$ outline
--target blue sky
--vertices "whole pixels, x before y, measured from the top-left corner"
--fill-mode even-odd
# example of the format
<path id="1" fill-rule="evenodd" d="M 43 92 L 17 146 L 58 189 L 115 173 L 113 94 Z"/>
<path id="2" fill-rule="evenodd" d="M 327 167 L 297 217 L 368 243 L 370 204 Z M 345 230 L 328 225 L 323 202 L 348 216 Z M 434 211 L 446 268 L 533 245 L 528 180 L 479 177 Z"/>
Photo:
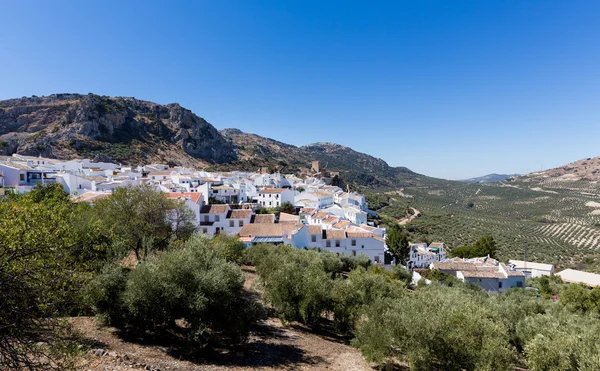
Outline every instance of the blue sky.
<path id="1" fill-rule="evenodd" d="M 324 141 L 335 142 L 381 158 L 396 166 L 405 166 L 423 174 L 455 180 L 495 172 L 520 173 L 558 166 L 578 159 L 600 155 L 600 1 L 425 1 L 231 1 L 27 1 L 7 0 L 3 2 L 0 29 L 0 99 L 68 92 L 129 96 L 161 103 L 179 102 L 220 129 L 232 127 L 297 145 Z"/>

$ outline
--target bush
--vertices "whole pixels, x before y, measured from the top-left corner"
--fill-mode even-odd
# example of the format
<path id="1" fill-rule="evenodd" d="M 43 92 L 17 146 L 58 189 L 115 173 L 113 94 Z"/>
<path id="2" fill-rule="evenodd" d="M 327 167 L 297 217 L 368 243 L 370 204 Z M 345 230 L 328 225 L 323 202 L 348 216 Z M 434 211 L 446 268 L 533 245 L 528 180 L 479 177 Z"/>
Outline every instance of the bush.
<path id="1" fill-rule="evenodd" d="M 412 369 L 419 370 L 441 369 L 446 370 L 511 370 L 512 356 L 507 336 L 494 313 L 489 313 L 482 304 L 485 296 L 462 288 L 450 288 L 437 285 L 431 285 L 401 299 L 378 299 L 368 309 L 365 318 L 357 328 L 355 343 L 369 360 L 383 361 L 391 356 L 406 360 Z"/>
<path id="2" fill-rule="evenodd" d="M 224 259 L 219 250 L 214 248 L 211 241 L 201 237 L 190 239 L 181 249 L 151 256 L 140 263 L 135 269 L 124 275 L 116 268 L 107 268 L 95 279 L 90 296 L 98 313 L 123 329 L 132 332 L 156 331 L 162 328 L 175 328 L 175 320 L 182 319 L 186 322 L 185 332 L 189 349 L 199 349 L 213 343 L 239 344 L 247 339 L 250 325 L 258 318 L 260 311 L 258 305 L 243 294 L 243 274 L 237 265 Z"/>

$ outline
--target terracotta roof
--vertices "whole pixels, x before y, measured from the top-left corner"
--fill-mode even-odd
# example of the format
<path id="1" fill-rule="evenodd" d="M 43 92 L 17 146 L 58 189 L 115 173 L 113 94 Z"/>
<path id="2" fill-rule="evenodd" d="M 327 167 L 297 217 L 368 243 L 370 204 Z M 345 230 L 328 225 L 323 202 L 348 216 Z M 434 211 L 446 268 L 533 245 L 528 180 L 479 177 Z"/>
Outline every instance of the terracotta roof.
<path id="1" fill-rule="evenodd" d="M 260 224 L 248 224 L 244 225 L 238 234 L 241 237 L 281 237 L 291 232 L 295 232 L 296 228 L 301 229 L 303 226 L 298 227 L 295 223 L 271 224 L 267 223 Z"/>
<path id="2" fill-rule="evenodd" d="M 248 209 L 237 209 L 235 210 L 231 210 L 228 215 L 227 218 L 232 219 L 250 219 L 253 213 L 252 210 Z"/>
<path id="3" fill-rule="evenodd" d="M 341 230 L 326 230 L 326 239 L 344 239 L 346 238 L 346 234 L 345 231 Z"/>
<path id="4" fill-rule="evenodd" d="M 502 279 L 506 278 L 505 275 L 500 272 L 491 270 L 465 270 L 467 271 L 462 271 L 463 276 L 466 278 L 493 278 Z"/>
<path id="5" fill-rule="evenodd" d="M 322 234 L 322 229 L 320 225 L 309 225 L 308 228 L 309 234 L 313 235 L 318 234 Z"/>
<path id="6" fill-rule="evenodd" d="M 333 228 L 342 229 L 343 229 L 351 225 L 351 222 L 347 220 L 341 220 L 333 225 Z"/>
<path id="7" fill-rule="evenodd" d="M 198 192 L 166 192 L 168 193 L 163 193 L 165 194 L 167 198 L 174 199 L 185 198 L 190 199 L 195 203 L 200 203 L 201 199 L 202 193 Z"/>
<path id="8" fill-rule="evenodd" d="M 287 221 L 294 221 L 292 222 L 298 221 L 300 220 L 300 216 L 287 213 L 281 212 L 279 216 L 279 220 L 280 222 Z"/>
<path id="9" fill-rule="evenodd" d="M 268 193 L 272 194 L 281 193 L 288 189 L 280 188 L 269 188 L 267 189 L 263 189 L 258 191 L 259 195 L 261 193 Z"/>
<path id="10" fill-rule="evenodd" d="M 370 231 L 373 231 L 377 229 L 378 228 L 370 226 L 363 224 L 362 225 L 361 223 L 360 228 Z"/>
<path id="11" fill-rule="evenodd" d="M 256 215 L 255 215 L 253 223 L 259 224 L 263 224 L 268 223 L 266 224 L 271 224 L 275 223 L 275 215 L 273 214 L 258 214 Z"/>
<path id="12" fill-rule="evenodd" d="M 339 217 L 335 216 L 331 216 L 327 217 L 327 218 L 323 220 L 323 223 L 333 223 L 339 219 Z"/>
<path id="13" fill-rule="evenodd" d="M 229 208 L 228 205 L 224 205 L 217 204 L 213 205 L 206 205 L 202 207 L 200 213 L 205 214 L 222 214 L 227 212 Z"/>
<path id="14" fill-rule="evenodd" d="M 439 242 L 432 242 L 429 246 L 429 247 L 438 248 L 442 247 L 443 245 L 443 243 Z"/>
<path id="15" fill-rule="evenodd" d="M 472 270 L 477 270 L 477 266 L 473 263 L 468 262 L 448 261 L 441 262 L 434 262 L 431 266 L 436 269 L 441 270 L 465 271 Z"/>
<path id="16" fill-rule="evenodd" d="M 328 216 L 328 212 L 326 212 L 320 211 L 322 212 L 318 212 L 313 215 L 312 218 L 317 219 L 323 219 L 327 217 Z"/>
<path id="17" fill-rule="evenodd" d="M 317 209 L 315 208 L 303 208 L 300 213 L 303 214 L 311 214 Z"/>
<path id="18" fill-rule="evenodd" d="M 357 232 L 347 232 L 348 239 L 349 238 L 369 238 L 373 237 L 373 234 L 366 232 L 361 233 Z"/>

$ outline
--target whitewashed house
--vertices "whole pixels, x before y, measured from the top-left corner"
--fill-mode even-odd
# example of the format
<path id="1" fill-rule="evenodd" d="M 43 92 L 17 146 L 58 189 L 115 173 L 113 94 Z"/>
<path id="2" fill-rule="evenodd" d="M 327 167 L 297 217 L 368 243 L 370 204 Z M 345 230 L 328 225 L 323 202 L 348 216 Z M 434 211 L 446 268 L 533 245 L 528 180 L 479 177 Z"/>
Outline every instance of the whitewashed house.
<path id="1" fill-rule="evenodd" d="M 554 266 L 550 264 L 546 264 L 531 262 L 516 260 L 509 260 L 508 262 L 515 270 L 523 272 L 526 278 L 532 277 L 549 276 L 554 275 Z"/>
<path id="2" fill-rule="evenodd" d="M 227 217 L 228 214 L 231 209 L 228 205 L 203 205 L 200 211 L 200 219 L 199 232 L 213 236 L 222 232 L 225 227 L 228 226 Z"/>
<path id="3" fill-rule="evenodd" d="M 444 248 L 444 244 L 440 242 L 433 242 L 428 247 L 426 243 L 414 243 L 409 246 L 410 251 L 408 260 L 406 264 L 408 268 L 428 268 L 432 263 L 446 260 L 447 257 Z"/>
<path id="4" fill-rule="evenodd" d="M 286 202 L 294 203 L 294 193 L 292 190 L 284 188 L 266 188 L 258 191 L 257 201 L 261 206 L 271 208 L 279 207 Z"/>

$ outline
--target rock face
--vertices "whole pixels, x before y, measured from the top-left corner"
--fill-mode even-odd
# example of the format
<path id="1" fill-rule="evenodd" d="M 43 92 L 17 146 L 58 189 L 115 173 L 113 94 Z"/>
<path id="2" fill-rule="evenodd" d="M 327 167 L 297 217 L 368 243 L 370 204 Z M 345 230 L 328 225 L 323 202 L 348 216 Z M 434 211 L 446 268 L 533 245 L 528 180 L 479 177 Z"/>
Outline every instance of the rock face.
<path id="1" fill-rule="evenodd" d="M 113 98 L 95 95 L 55 94 L 47 97 L 33 97 L 0 101 L 0 153 L 7 155 L 14 153 L 60 158 L 101 156 L 106 159 L 123 162 L 136 163 L 151 161 L 168 161 L 189 166 L 196 161 L 207 164 L 231 162 L 237 158 L 232 145 L 212 125 L 178 104 L 161 105 L 132 98 Z"/>
<path id="2" fill-rule="evenodd" d="M 299 147 L 251 134 L 244 133 L 237 129 L 226 129 L 219 132 L 212 125 L 176 103 L 163 105 L 131 98 L 72 94 L 54 94 L 46 97 L 26 97 L 0 101 L 0 155 L 18 154 L 64 159 L 85 157 L 99 161 L 109 161 L 133 165 L 153 162 L 192 167 L 204 167 L 208 165 L 215 170 L 230 170 L 234 169 L 255 171 L 265 167 L 272 171 L 295 173 L 310 167 L 311 161 L 320 161 L 323 175 L 339 176 L 345 181 L 356 185 L 393 187 L 411 184 L 423 177 L 403 167 L 390 167 L 385 161 L 334 143 L 318 143 Z"/>

